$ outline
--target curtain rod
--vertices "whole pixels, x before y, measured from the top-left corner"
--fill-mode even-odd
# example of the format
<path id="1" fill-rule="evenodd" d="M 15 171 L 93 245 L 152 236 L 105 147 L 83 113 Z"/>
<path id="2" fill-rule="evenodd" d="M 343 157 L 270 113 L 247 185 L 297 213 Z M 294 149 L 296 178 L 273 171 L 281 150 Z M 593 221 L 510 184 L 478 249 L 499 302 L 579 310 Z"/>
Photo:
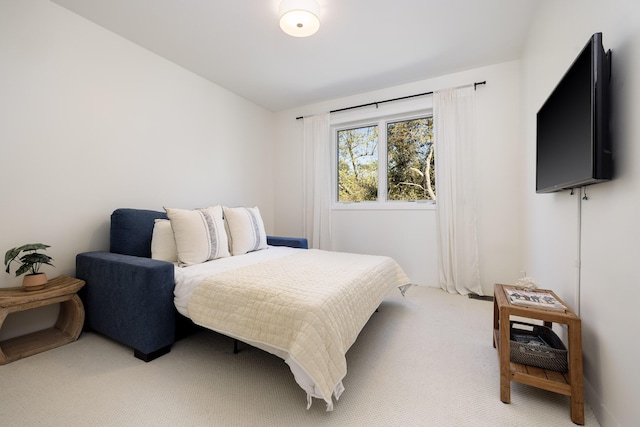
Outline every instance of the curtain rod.
<path id="1" fill-rule="evenodd" d="M 428 92 L 417 94 L 400 97 L 381 101 L 364 104 L 343 108 L 329 111 L 329 113 L 333 113 L 345 111 L 360 108 L 376 105 L 376 109 L 380 104 L 402 100 L 417 97 L 429 95 L 433 94 L 435 92 L 431 91 Z M 477 82 L 473 83 L 474 91 L 478 85 L 482 85 L 486 84 L 486 80 L 481 82 Z M 296 120 L 303 119 L 303 115 L 295 118 Z"/>

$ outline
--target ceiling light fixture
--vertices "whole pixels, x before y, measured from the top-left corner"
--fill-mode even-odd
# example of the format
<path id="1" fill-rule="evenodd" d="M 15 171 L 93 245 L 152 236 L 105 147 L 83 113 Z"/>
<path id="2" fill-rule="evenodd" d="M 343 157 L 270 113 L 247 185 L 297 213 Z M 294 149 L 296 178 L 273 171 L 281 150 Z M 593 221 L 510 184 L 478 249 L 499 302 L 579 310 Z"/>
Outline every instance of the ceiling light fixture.
<path id="1" fill-rule="evenodd" d="M 282 0 L 279 7 L 280 19 L 280 28 L 287 34 L 296 37 L 305 37 L 310 36 L 317 32 L 320 26 L 319 13 L 320 8 L 316 0 Z"/>

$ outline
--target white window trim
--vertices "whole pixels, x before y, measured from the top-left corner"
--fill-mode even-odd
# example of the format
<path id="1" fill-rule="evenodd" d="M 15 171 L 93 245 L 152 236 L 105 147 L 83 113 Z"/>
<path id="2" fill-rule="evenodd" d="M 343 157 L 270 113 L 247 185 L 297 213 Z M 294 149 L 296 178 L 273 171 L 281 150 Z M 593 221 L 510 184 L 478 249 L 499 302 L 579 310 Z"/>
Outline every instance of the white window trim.
<path id="1" fill-rule="evenodd" d="M 408 108 L 400 109 L 396 108 L 386 109 L 377 109 L 373 112 L 364 113 L 360 112 L 343 115 L 340 120 L 331 119 L 331 148 L 332 162 L 331 166 L 332 182 L 332 210 L 435 210 L 436 204 L 435 200 L 413 201 L 392 201 L 386 200 L 386 190 L 387 184 L 386 179 L 387 157 L 386 136 L 384 146 L 378 146 L 378 173 L 379 179 L 378 190 L 383 196 L 385 200 L 358 202 L 338 202 L 338 176 L 337 172 L 338 154 L 337 131 L 352 128 L 356 126 L 361 127 L 377 125 L 379 137 L 381 132 L 386 132 L 386 122 L 408 120 L 433 115 L 433 109 L 429 101 L 428 108 L 424 108 L 424 102 L 420 109 Z"/>
<path id="2" fill-rule="evenodd" d="M 425 201 L 412 201 L 368 202 L 334 202 L 332 205 L 332 210 L 341 211 L 360 211 L 364 210 L 368 211 L 381 210 L 379 211 L 402 210 L 435 210 L 436 206 L 435 201 L 431 200 Z"/>

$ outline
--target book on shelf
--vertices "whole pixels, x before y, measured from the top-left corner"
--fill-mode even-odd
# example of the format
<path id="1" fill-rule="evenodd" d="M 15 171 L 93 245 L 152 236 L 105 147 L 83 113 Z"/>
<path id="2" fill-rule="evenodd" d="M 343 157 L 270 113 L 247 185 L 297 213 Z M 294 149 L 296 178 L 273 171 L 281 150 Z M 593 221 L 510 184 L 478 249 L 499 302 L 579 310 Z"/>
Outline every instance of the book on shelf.
<path id="1" fill-rule="evenodd" d="M 538 336 L 523 334 L 512 334 L 512 340 L 519 343 L 526 344 L 531 346 L 551 348 L 551 346 L 544 340 L 542 336 Z"/>
<path id="2" fill-rule="evenodd" d="M 547 292 L 541 291 L 528 291 L 516 289 L 505 289 L 512 304 L 522 306 L 560 312 L 566 312 L 566 306 L 556 299 L 554 296 Z"/>

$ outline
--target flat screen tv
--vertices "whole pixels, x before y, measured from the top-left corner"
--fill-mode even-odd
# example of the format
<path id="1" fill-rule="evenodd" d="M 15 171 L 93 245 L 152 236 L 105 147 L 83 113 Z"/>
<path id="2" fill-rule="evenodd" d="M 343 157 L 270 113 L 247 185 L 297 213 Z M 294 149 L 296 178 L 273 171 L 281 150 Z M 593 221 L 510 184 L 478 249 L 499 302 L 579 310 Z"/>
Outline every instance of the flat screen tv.
<path id="1" fill-rule="evenodd" d="M 609 115 L 611 52 L 603 50 L 602 33 L 596 33 L 590 39 L 561 80 L 537 113 L 536 193 L 547 193 L 571 189 L 610 180 L 612 176 L 612 163 L 611 144 L 609 132 Z"/>

